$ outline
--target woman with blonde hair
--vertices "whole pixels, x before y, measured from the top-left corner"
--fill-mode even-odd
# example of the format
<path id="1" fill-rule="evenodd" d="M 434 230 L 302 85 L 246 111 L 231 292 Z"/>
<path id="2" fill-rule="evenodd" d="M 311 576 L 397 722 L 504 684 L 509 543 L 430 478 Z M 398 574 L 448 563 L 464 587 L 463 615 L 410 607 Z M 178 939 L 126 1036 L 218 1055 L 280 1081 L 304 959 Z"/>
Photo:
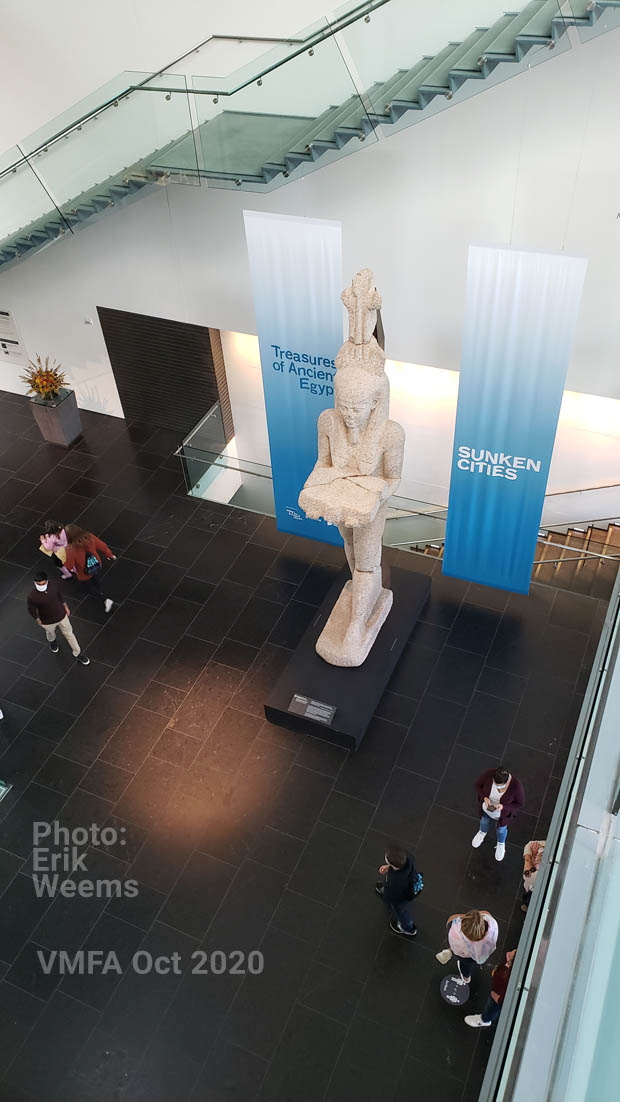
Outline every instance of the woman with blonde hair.
<path id="1" fill-rule="evenodd" d="M 74 524 L 68 524 L 65 529 L 68 541 L 65 564 L 66 568 L 77 576 L 78 581 L 89 585 L 93 594 L 103 600 L 105 612 L 109 613 L 114 602 L 105 595 L 102 589 L 100 578 L 103 558 L 113 561 L 116 557 L 107 544 L 91 533 Z"/>
<path id="2" fill-rule="evenodd" d="M 460 978 L 463 983 L 470 983 L 474 964 L 481 965 L 485 963 L 495 950 L 498 936 L 498 924 L 489 911 L 473 909 L 468 912 L 451 915 L 447 921 L 449 949 L 437 954 L 437 959 L 443 964 L 448 963 L 453 954 L 458 958 L 457 963 Z"/>

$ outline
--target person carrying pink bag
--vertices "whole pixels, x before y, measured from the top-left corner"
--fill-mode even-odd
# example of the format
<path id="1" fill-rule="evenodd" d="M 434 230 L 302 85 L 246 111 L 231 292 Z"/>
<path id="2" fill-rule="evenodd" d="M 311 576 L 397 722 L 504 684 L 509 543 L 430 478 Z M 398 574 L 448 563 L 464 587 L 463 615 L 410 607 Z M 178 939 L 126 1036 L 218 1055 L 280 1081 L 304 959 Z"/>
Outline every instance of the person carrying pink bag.
<path id="1" fill-rule="evenodd" d="M 71 578 L 71 572 L 66 566 L 66 552 L 68 544 L 68 538 L 64 527 L 59 522 L 52 520 L 45 520 L 43 528 L 43 532 L 40 537 L 40 549 L 42 553 L 53 559 L 58 567 L 63 578 Z"/>

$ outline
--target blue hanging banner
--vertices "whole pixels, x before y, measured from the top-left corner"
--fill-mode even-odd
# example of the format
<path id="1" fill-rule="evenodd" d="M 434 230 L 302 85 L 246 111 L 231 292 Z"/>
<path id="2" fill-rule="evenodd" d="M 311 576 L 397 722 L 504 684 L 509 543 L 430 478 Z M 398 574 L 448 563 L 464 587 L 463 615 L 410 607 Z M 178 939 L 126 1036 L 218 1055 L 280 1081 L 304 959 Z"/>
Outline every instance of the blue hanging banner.
<path id="1" fill-rule="evenodd" d="M 443 566 L 443 573 L 490 586 L 522 593 L 528 593 L 556 429 L 587 263 L 585 259 L 496 248 L 469 247 L 466 306 Z"/>
<path id="2" fill-rule="evenodd" d="M 335 359 L 343 340 L 341 223 L 335 222 L 245 210 L 244 218 L 259 342 L 278 530 L 340 545 L 342 541 L 337 528 L 324 522 L 308 519 L 298 505 L 298 496 L 317 459 L 317 418 L 324 409 L 333 406 Z"/>

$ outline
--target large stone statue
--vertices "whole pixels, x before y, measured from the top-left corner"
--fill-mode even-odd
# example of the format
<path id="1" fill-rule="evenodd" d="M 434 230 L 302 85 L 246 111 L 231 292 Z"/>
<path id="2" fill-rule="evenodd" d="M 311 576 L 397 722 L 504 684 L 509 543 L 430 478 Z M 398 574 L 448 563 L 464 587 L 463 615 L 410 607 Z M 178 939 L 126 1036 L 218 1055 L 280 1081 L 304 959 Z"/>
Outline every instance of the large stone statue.
<path id="1" fill-rule="evenodd" d="M 335 408 L 323 411 L 318 418 L 318 459 L 299 496 L 299 504 L 309 517 L 337 525 L 344 541 L 345 553 L 352 577 L 345 586 L 316 645 L 317 652 L 331 665 L 358 666 L 364 662 L 392 605 L 393 593 L 382 587 L 381 563 L 382 541 L 388 498 L 396 491 L 401 477 L 405 436 L 401 426 L 389 419 L 389 382 L 384 369 L 384 354 L 373 335 L 381 299 L 374 285 L 373 273 L 367 269 L 359 271 L 341 297 L 349 315 L 349 337 L 336 357 Z"/>

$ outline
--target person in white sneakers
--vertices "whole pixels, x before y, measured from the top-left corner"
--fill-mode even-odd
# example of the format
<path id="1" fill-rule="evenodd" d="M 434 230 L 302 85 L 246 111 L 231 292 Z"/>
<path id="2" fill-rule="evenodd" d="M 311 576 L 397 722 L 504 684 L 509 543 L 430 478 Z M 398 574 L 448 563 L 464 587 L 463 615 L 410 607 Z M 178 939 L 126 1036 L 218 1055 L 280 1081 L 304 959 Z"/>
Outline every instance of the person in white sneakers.
<path id="1" fill-rule="evenodd" d="M 82 651 L 71 624 L 68 606 L 64 599 L 59 580 L 50 580 L 45 572 L 39 570 L 34 579 L 34 586 L 27 598 L 27 610 L 38 625 L 44 630 L 52 653 L 56 654 L 60 651 L 56 635 L 58 628 L 66 640 L 77 662 L 83 666 L 90 665 L 90 660 Z"/>
<path id="2" fill-rule="evenodd" d="M 101 582 L 102 564 L 104 558 L 111 561 L 115 560 L 116 556 L 111 550 L 106 543 L 91 533 L 74 524 L 68 524 L 65 529 L 68 542 L 66 553 L 65 568 L 76 575 L 79 582 L 88 585 L 92 594 L 103 601 L 105 613 L 110 613 L 114 601 L 103 593 Z"/>
<path id="3" fill-rule="evenodd" d="M 457 913 L 450 916 L 447 921 L 449 949 L 436 953 L 436 959 L 443 964 L 447 964 L 454 954 L 457 958 L 457 967 L 461 983 L 470 983 L 475 964 L 480 965 L 484 964 L 495 950 L 498 937 L 498 923 L 487 910 L 472 910 L 466 913 Z"/>
<path id="4" fill-rule="evenodd" d="M 502 861 L 505 855 L 505 846 L 509 823 L 523 807 L 525 802 L 525 795 L 522 783 L 503 766 L 487 770 L 479 776 L 475 783 L 479 809 L 481 814 L 479 830 L 472 840 L 472 847 L 477 848 L 483 844 L 492 821 L 496 826 L 496 840 L 495 857 L 497 861 Z"/>
<path id="5" fill-rule="evenodd" d="M 492 972 L 492 985 L 489 998 L 481 1013 L 465 1016 L 464 1020 L 467 1025 L 473 1028 L 482 1028 L 489 1027 L 498 1020 L 510 977 L 510 972 L 517 950 L 506 952 L 505 962 L 497 966 Z"/>

